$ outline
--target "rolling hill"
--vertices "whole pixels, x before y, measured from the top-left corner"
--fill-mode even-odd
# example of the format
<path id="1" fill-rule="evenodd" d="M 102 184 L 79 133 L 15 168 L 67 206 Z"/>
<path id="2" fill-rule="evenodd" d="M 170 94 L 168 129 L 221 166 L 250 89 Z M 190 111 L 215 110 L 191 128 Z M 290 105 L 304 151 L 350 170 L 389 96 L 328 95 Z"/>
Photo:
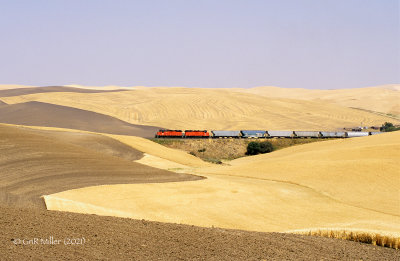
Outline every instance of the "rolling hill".
<path id="1" fill-rule="evenodd" d="M 154 137 L 154 134 L 160 127 L 136 125 L 128 123 L 110 116 L 90 111 L 83 110 L 69 107 L 33 101 L 29 102 L 9 105 L 0 105 L 0 122 L 3 123 L 33 126 L 40 126 L 66 128 L 104 133 L 129 135 L 143 137 Z"/>
<path id="2" fill-rule="evenodd" d="M 142 153 L 115 140 L 102 136 L 84 133 L 68 133 L 60 132 L 49 134 L 49 131 L 35 130 L 18 127 L 8 126 L 0 124 L 0 205 L 6 205 L 24 207 L 34 207 L 45 208 L 41 195 L 77 188 L 96 185 L 109 184 L 138 183 L 165 182 L 202 179 L 196 176 L 175 173 L 146 166 L 132 161 L 142 158 Z"/>
<path id="3" fill-rule="evenodd" d="M 301 98 L 302 94 L 296 90 L 292 91 L 294 95 L 299 95 L 295 99 L 268 97 L 259 93 L 247 93 L 253 89 L 232 89 L 165 88 L 156 87 L 152 88 L 139 88 L 134 90 L 119 92 L 95 93 L 63 92 L 51 92 L 5 97 L 0 98 L 6 103 L 12 104 L 36 101 L 77 108 L 111 116 L 130 123 L 141 125 L 160 126 L 173 129 L 269 129 L 324 130 L 336 130 L 345 127 L 353 127 L 361 124 L 369 126 L 374 125 L 380 125 L 386 121 L 399 122 L 392 117 L 363 110 L 350 108 L 346 106 L 357 106 L 349 104 L 345 106 L 331 102 L 324 100 L 308 100 Z M 393 102 L 390 95 L 382 99 L 382 106 Z M 376 106 L 381 106 L 379 101 Z M 377 109 L 371 106 L 371 110 Z M 368 94 L 367 88 L 364 92 Z"/>
<path id="4" fill-rule="evenodd" d="M 259 231 L 286 231 L 324 228 L 353 229 L 400 235 L 400 214 L 398 194 L 399 188 L 399 156 L 400 133 L 388 133 L 369 137 L 329 141 L 296 146 L 284 149 L 268 154 L 239 159 L 229 162 L 230 166 L 206 166 L 195 169 L 195 173 L 208 179 L 192 182 L 155 184 L 130 184 L 86 187 L 44 196 L 49 209 L 75 212 L 117 216 L 166 222 L 181 223 L 208 227 L 212 226 Z"/>

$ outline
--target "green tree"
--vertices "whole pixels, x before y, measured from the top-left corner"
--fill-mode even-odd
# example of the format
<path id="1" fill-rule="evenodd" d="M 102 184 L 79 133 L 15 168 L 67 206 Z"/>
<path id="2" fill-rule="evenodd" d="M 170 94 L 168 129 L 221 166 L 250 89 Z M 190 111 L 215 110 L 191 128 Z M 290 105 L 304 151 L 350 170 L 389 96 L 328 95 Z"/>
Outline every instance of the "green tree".
<path id="1" fill-rule="evenodd" d="M 262 142 L 256 142 L 252 141 L 254 142 L 249 142 L 247 146 L 247 150 L 246 155 L 254 155 L 272 152 L 273 150 L 273 146 L 270 142 L 266 141 Z"/>
<path id="2" fill-rule="evenodd" d="M 260 153 L 260 144 L 257 142 L 249 142 L 247 146 L 247 150 L 246 155 L 256 155 Z"/>
<path id="3" fill-rule="evenodd" d="M 385 122 L 380 129 L 383 132 L 388 132 L 400 130 L 400 127 L 395 127 L 393 124 L 389 122 Z"/>
<path id="4" fill-rule="evenodd" d="M 273 151 L 273 146 L 270 142 L 266 141 L 264 141 L 260 143 L 260 153 L 268 153 Z"/>

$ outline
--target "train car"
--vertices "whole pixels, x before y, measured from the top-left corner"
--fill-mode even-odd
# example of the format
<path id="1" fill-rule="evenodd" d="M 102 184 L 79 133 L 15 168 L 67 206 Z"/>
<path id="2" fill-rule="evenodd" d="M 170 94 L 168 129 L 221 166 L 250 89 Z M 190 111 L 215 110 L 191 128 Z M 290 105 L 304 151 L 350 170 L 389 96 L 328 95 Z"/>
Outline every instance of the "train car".
<path id="1" fill-rule="evenodd" d="M 369 135 L 375 135 L 380 134 L 383 132 L 369 132 Z"/>
<path id="2" fill-rule="evenodd" d="M 293 136 L 293 131 L 266 131 L 266 132 L 268 136 L 266 137 L 271 137 L 271 138 L 275 137 L 280 138 L 292 138 Z"/>
<path id="3" fill-rule="evenodd" d="M 337 136 L 337 132 L 328 132 L 322 131 L 321 133 L 321 137 L 324 138 L 336 138 Z"/>
<path id="4" fill-rule="evenodd" d="M 265 138 L 266 132 L 267 131 L 259 130 L 241 130 L 240 132 L 242 137 L 245 138 Z"/>
<path id="5" fill-rule="evenodd" d="M 210 136 L 209 132 L 206 130 L 185 130 L 185 134 L 184 137 L 187 138 L 209 138 Z"/>
<path id="6" fill-rule="evenodd" d="M 213 130 L 212 132 L 211 130 L 212 136 L 212 138 L 240 138 L 241 136 L 240 131 L 221 131 Z"/>
<path id="7" fill-rule="evenodd" d="M 344 138 L 345 136 L 345 132 L 329 132 L 321 131 L 323 132 L 319 132 L 321 133 L 321 137 L 324 138 Z"/>
<path id="8" fill-rule="evenodd" d="M 183 130 L 169 130 L 161 129 L 156 133 L 155 137 L 158 138 L 182 138 L 184 134 L 182 131 Z"/>
<path id="9" fill-rule="evenodd" d="M 300 138 L 319 138 L 320 136 L 320 132 L 316 131 L 294 131 L 294 135 L 296 135 L 293 137 Z"/>
<path id="10" fill-rule="evenodd" d="M 353 137 L 360 137 L 367 136 L 370 134 L 367 132 L 346 132 L 346 137 L 350 138 Z"/>
<path id="11" fill-rule="evenodd" d="M 339 138 L 345 138 L 346 136 L 346 132 L 336 132 L 336 137 Z"/>

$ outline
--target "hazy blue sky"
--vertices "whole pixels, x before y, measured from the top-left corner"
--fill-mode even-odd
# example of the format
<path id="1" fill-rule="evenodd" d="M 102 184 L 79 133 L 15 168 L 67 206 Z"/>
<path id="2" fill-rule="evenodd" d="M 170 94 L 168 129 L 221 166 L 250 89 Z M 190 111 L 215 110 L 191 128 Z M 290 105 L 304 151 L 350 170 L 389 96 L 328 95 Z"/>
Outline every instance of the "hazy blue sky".
<path id="1" fill-rule="evenodd" d="M 204 1 L 200 0 L 128 1 L 118 0 L 108 1 L 72 0 L 24 1 L 12 0 L 0 1 L 0 83 L 11 83 L 35 85 L 83 84 L 88 85 L 124 85 L 210 87 L 250 87 L 266 85 L 321 89 L 363 87 L 383 84 L 400 83 L 400 42 L 399 1 L 393 0 L 273 0 L 222 0 Z"/>

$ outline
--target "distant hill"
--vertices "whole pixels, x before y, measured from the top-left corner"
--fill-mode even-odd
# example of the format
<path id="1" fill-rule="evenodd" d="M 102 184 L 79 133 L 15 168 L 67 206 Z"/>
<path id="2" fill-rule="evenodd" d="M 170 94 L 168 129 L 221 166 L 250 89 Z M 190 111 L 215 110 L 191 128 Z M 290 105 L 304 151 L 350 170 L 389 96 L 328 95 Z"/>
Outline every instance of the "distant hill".
<path id="1" fill-rule="evenodd" d="M 400 84 L 394 84 L 390 85 L 385 85 L 372 87 L 349 89 L 323 90 L 295 89 L 283 88 L 267 86 L 265 87 L 257 87 L 249 89 L 241 89 L 243 92 L 255 94 L 267 97 L 280 98 L 289 98 L 314 101 L 323 101 L 348 107 L 360 108 L 365 110 L 391 114 L 398 116 L 400 116 Z"/>
<path id="2" fill-rule="evenodd" d="M 22 125 L 39 126 L 66 128 L 89 131 L 114 134 L 129 135 L 143 137 L 153 137 L 159 127 L 134 125 L 112 117 L 98 113 L 64 106 L 63 106 L 33 101 L 24 103 L 8 105 L 0 105 L 0 122 L 5 123 Z"/>
<path id="3" fill-rule="evenodd" d="M 0 97 L 6 97 L 23 95 L 39 93 L 58 92 L 68 92 L 89 93 L 111 92 L 122 91 L 126 91 L 124 90 L 104 90 L 84 89 L 61 86 L 47 86 L 43 87 L 31 87 L 23 88 L 7 89 L 1 90 L 0 88 Z"/>
<path id="4" fill-rule="evenodd" d="M 382 88 L 372 88 L 373 92 L 367 88 L 347 90 L 323 91 L 288 89 L 272 87 L 264 87 L 249 89 L 216 89 L 153 87 L 123 91 L 91 93 L 81 92 L 50 92 L 4 97 L 0 99 L 9 104 L 22 103 L 32 101 L 55 104 L 95 112 L 113 117 L 132 124 L 158 126 L 175 129 L 255 129 L 310 130 L 336 130 L 345 127 L 380 125 L 386 121 L 399 122 L 396 118 L 391 117 L 382 112 L 390 103 L 394 106 L 390 111 L 395 111 L 396 106 L 394 90 Z M 279 97 L 268 97 L 274 94 L 271 89 L 276 90 L 274 95 Z M 362 110 L 348 107 L 362 107 Z M 382 113 L 372 112 L 376 110 Z"/>

